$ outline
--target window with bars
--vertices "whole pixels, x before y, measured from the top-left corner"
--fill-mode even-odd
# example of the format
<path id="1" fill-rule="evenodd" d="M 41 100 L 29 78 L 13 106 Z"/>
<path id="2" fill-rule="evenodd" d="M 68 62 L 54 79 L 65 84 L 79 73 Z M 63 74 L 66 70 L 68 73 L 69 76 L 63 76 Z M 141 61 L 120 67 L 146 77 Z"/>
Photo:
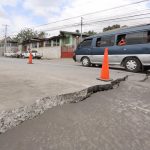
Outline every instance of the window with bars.
<path id="1" fill-rule="evenodd" d="M 60 40 L 58 39 L 54 39 L 53 42 L 53 46 L 59 46 L 60 44 Z"/>
<path id="2" fill-rule="evenodd" d="M 49 41 L 45 41 L 45 46 L 47 47 L 51 47 L 51 40 L 47 40 Z"/>

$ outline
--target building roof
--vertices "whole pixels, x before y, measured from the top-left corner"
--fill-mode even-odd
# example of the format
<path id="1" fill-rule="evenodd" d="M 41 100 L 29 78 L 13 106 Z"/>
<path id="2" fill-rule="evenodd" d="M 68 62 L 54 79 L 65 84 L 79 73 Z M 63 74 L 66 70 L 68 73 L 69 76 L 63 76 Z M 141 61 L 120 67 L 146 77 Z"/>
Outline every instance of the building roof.
<path id="1" fill-rule="evenodd" d="M 27 40 L 26 40 L 21 43 L 25 44 L 29 43 L 34 42 L 46 41 L 56 39 L 60 39 L 63 35 L 68 34 L 78 36 L 80 36 L 81 34 L 76 32 L 60 31 L 60 34 L 58 36 L 54 36 L 47 38 L 34 38 Z M 83 38 L 84 37 L 88 37 L 90 35 L 84 34 L 82 34 Z"/>
<path id="2" fill-rule="evenodd" d="M 7 43 L 19 43 L 13 40 L 9 37 L 6 38 L 7 39 Z M 5 38 L 1 39 L 0 42 L 0 43 L 4 43 L 5 42 Z"/>
<path id="3" fill-rule="evenodd" d="M 21 43 L 25 44 L 33 42 L 40 42 L 42 40 L 38 38 L 33 38 L 31 39 L 25 40 L 22 42 Z"/>
<path id="4" fill-rule="evenodd" d="M 43 41 L 45 40 L 46 41 L 54 39 L 59 39 L 60 37 L 60 35 L 56 36 L 54 36 L 47 38 L 40 39 Z"/>
<path id="5" fill-rule="evenodd" d="M 44 38 L 34 38 L 26 40 L 21 43 L 25 44 L 35 42 L 39 42 L 46 41 L 54 39 L 57 39 L 61 37 L 59 36 L 52 36 L 54 37 Z"/>
<path id="6" fill-rule="evenodd" d="M 75 32 L 62 31 L 60 31 L 60 34 L 68 34 L 72 35 L 81 36 L 81 33 Z M 82 36 L 90 36 L 87 34 L 83 33 Z"/>

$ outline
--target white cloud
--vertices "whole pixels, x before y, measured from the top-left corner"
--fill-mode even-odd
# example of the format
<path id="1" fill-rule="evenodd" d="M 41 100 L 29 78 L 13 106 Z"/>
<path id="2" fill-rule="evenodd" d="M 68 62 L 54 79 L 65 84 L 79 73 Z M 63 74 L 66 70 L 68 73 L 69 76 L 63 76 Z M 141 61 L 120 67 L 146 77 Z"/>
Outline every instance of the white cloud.
<path id="1" fill-rule="evenodd" d="M 19 14 L 16 9 L 20 9 L 16 7 L 17 3 L 21 0 L 0 0 L 0 24 L 1 28 L 0 29 L 1 33 L 1 37 L 5 36 L 4 35 L 4 26 L 1 26 L 7 24 L 8 26 L 8 34 L 10 35 L 15 34 L 22 29 L 26 27 L 30 27 L 36 24 L 33 23 L 32 17 L 24 15 Z M 8 11 L 7 6 L 11 6 L 13 8 L 14 6 L 14 10 L 10 12 L 12 13 L 10 15 L 9 13 L 9 9 Z M 5 10 L 4 8 L 3 6 L 5 6 Z"/>
<path id="2" fill-rule="evenodd" d="M 5 17 L 5 13 L 3 9 L 0 7 L 0 18 L 4 18 Z"/>
<path id="3" fill-rule="evenodd" d="M 97 0 L 75 0 L 73 1 L 68 6 L 67 4 L 61 12 L 59 17 L 57 16 L 49 17 L 51 16 L 49 12 L 48 14 L 46 10 L 42 12 L 46 14 L 42 16 L 44 16 L 47 18 L 47 22 L 51 22 L 56 20 L 60 20 L 66 18 L 83 15 L 83 14 L 87 14 L 91 12 L 94 12 L 111 8 L 118 6 L 125 5 L 130 3 L 137 2 L 137 0 L 107 0 L 103 1 Z M 102 20 L 110 18 L 121 17 L 129 15 L 138 14 L 140 13 L 140 10 L 145 10 L 146 8 L 145 2 L 140 4 L 138 4 L 118 9 L 116 9 L 99 13 L 98 13 L 91 15 L 83 16 L 83 22 L 85 23 L 89 21 L 90 20 Z M 117 23 L 123 25 L 133 25 L 139 23 L 139 20 L 129 20 L 131 21 L 125 20 L 127 21 L 119 21 L 121 22 L 114 21 L 101 23 L 97 23 L 86 26 L 83 27 L 83 31 L 91 30 L 95 30 L 99 32 L 101 31 L 103 27 L 110 25 L 116 24 Z M 75 18 L 75 19 L 57 23 L 55 24 L 50 24 L 40 28 L 43 29 L 53 29 L 55 28 L 63 25 L 76 23 L 80 23 L 80 16 L 79 18 Z M 77 29 L 81 30 L 79 25 L 78 27 L 62 29 L 58 29 L 61 30 L 75 31 Z M 38 11 L 40 7 L 38 6 L 39 4 L 38 3 L 34 3 L 35 6 L 33 10 L 34 11 L 36 12 L 36 7 Z M 45 10 L 51 9 L 52 8 L 48 5 L 44 5 Z M 32 1 L 36 1 L 34 0 L 30 0 L 30 5 L 32 5 Z M 147 22 L 146 18 L 145 21 L 141 20 L 146 23 Z M 56 6 L 59 7 L 59 6 L 60 5 Z M 35 5 L 38 4 L 37 6 Z"/>
<path id="4" fill-rule="evenodd" d="M 1 33 L 1 36 L 4 36 L 4 26 L 1 26 L 7 24 L 8 26 L 8 35 L 15 35 L 21 30 L 25 28 L 30 28 L 31 26 L 35 26 L 35 25 L 32 20 L 32 18 L 25 16 L 18 15 L 14 14 L 11 14 L 13 15 L 9 18 L 0 18 L 1 30 L 0 29 Z"/>
<path id="5" fill-rule="evenodd" d="M 50 17 L 54 15 L 54 14 L 61 13 L 61 8 L 65 7 L 64 6 L 64 3 L 68 1 L 66 0 L 42 0 L 43 1 L 39 0 L 25 0 L 24 3 L 24 8 L 30 10 L 36 15 L 42 16 L 48 18 L 46 17 Z"/>
<path id="6" fill-rule="evenodd" d="M 29 28 L 34 25 L 36 25 L 32 22 L 32 18 L 26 17 L 24 15 L 24 17 L 17 15 L 19 16 L 17 16 L 13 19 L 12 20 L 12 25 L 14 28 L 14 30 L 20 30 L 25 28 Z"/>
<path id="7" fill-rule="evenodd" d="M 1 6 L 4 5 L 15 6 L 17 4 L 18 0 L 0 0 L 0 4 Z"/>
<path id="8" fill-rule="evenodd" d="M 0 24 L 8 24 L 10 25 L 9 30 L 13 31 L 18 30 L 22 29 L 20 28 L 28 27 L 36 25 L 34 19 L 35 15 L 37 20 L 38 17 L 43 17 L 46 21 L 47 23 L 72 17 L 78 16 L 92 12 L 94 12 L 111 8 L 118 6 L 127 4 L 132 3 L 137 1 L 139 0 L 102 0 L 104 1 L 96 0 L 62 0 L 23 0 L 25 1 L 19 0 L 0 0 Z M 134 5 L 118 9 L 116 9 L 109 11 L 98 13 L 91 15 L 83 16 L 83 23 L 87 23 L 91 20 L 102 20 L 110 18 L 120 17 L 130 15 L 137 14 L 141 13 L 140 10 L 145 10 L 143 13 L 149 11 L 144 9 L 147 9 L 145 3 L 140 3 L 142 4 Z M 117 23 L 122 25 L 126 24 L 128 25 L 132 25 L 140 23 L 146 23 L 150 21 L 147 19 L 141 19 L 142 21 L 137 20 L 133 20 L 127 21 L 129 20 L 119 22 L 115 21 L 100 23 L 91 24 L 84 26 L 83 27 L 83 31 L 94 30 L 98 32 L 100 32 L 103 27 Z M 18 2 L 21 2 L 23 6 L 24 10 L 28 11 L 28 15 L 16 13 L 17 11 L 9 16 L 7 16 L 6 10 L 4 10 L 2 6 L 7 6 L 8 5 L 12 6 L 16 6 Z M 46 26 L 42 26 L 35 29 L 42 30 L 53 29 L 64 25 L 80 23 L 81 18 L 79 17 L 72 20 L 68 20 L 61 22 L 56 23 L 54 24 L 50 24 Z M 80 26 L 75 27 L 61 28 L 58 30 L 75 31 L 76 29 L 80 30 Z M 54 30 L 56 31 L 50 31 L 51 34 L 56 33 L 58 34 L 58 31 Z M 43 25 L 43 22 L 39 23 Z"/>

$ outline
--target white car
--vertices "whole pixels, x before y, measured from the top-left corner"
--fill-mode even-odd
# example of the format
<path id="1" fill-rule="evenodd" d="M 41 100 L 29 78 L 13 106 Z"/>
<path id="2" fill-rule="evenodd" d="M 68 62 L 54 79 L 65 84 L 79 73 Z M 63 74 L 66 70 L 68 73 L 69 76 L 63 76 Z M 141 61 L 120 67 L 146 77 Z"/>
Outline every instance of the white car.
<path id="1" fill-rule="evenodd" d="M 22 53 L 22 58 L 28 58 L 30 54 L 28 51 L 26 51 Z"/>
<path id="2" fill-rule="evenodd" d="M 22 55 L 21 51 L 18 51 L 15 53 L 16 57 L 17 58 L 21 58 L 22 56 Z"/>
<path id="3" fill-rule="evenodd" d="M 15 57 L 15 53 L 13 52 L 5 52 L 4 55 L 6 57 Z"/>
<path id="4" fill-rule="evenodd" d="M 41 59 L 42 57 L 42 55 L 36 51 L 31 51 L 33 58 Z M 30 52 L 28 51 L 24 51 L 26 52 L 22 53 L 22 57 L 24 58 L 28 58 L 30 56 Z"/>
<path id="5" fill-rule="evenodd" d="M 38 52 L 34 50 L 33 52 L 32 50 L 32 54 L 33 58 L 41 59 L 42 58 L 42 54 L 41 54 Z"/>

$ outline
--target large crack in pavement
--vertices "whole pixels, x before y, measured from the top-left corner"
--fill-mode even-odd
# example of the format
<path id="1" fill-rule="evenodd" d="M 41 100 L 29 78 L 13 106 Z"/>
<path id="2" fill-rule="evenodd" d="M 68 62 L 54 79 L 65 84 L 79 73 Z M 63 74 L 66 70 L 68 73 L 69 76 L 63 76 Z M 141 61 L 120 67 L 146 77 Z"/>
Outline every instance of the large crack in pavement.
<path id="1" fill-rule="evenodd" d="M 141 80 L 140 81 L 140 82 L 144 82 L 149 79 L 150 73 L 150 71 L 147 71 L 146 74 L 145 78 Z"/>
<path id="2" fill-rule="evenodd" d="M 45 97 L 36 101 L 35 103 L 29 106 L 26 106 L 22 107 L 7 111 L 4 111 L 0 113 L 0 134 L 5 132 L 13 127 L 14 127 L 20 124 L 26 120 L 28 119 L 32 119 L 45 112 L 46 110 L 55 106 L 62 105 L 68 103 L 76 103 L 84 100 L 92 94 L 100 91 L 104 91 L 113 89 L 119 86 L 119 84 L 121 81 L 125 81 L 128 77 L 129 76 L 125 76 L 125 77 L 115 80 L 110 83 L 103 85 L 97 85 L 90 87 L 87 88 L 77 92 L 60 95 L 55 96 L 51 97 L 52 96 L 46 97 Z"/>

